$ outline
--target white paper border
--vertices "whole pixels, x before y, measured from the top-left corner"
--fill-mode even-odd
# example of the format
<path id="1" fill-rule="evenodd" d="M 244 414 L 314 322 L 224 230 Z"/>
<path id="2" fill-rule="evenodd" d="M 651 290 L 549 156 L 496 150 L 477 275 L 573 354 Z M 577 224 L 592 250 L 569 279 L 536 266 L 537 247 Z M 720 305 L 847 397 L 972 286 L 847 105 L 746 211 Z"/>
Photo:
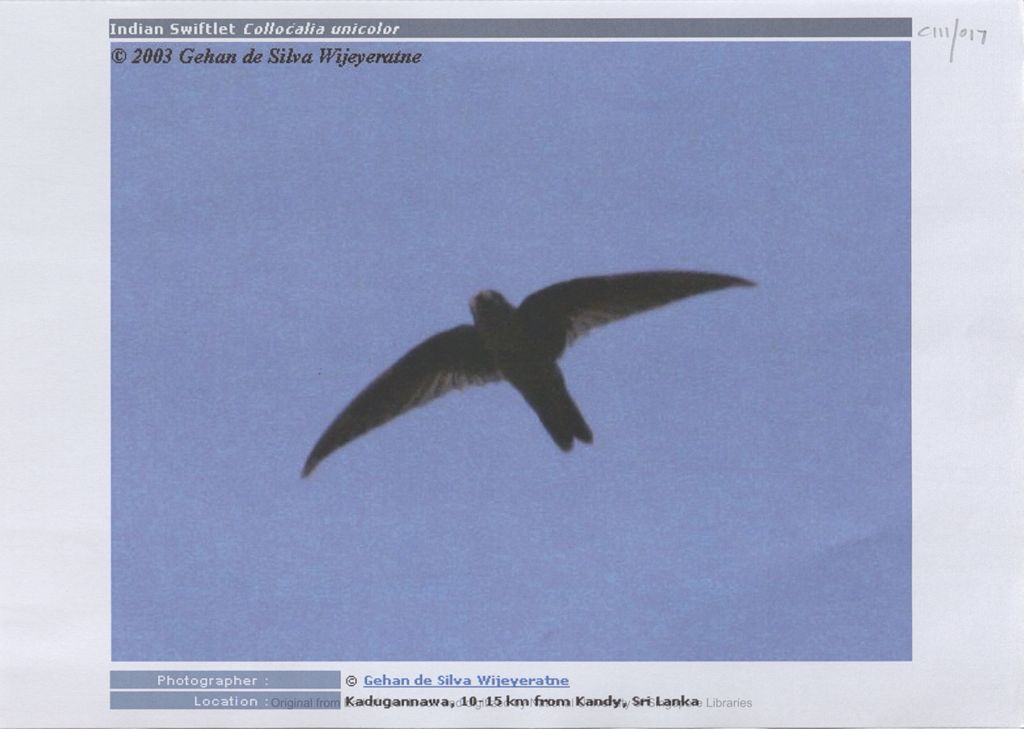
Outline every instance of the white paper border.
<path id="1" fill-rule="evenodd" d="M 0 139 L 4 140 L 4 171 L 0 172 L 0 302 L 0 338 L 4 343 L 0 477 L 7 507 L 0 515 L 4 549 L 0 562 L 0 725 L 5 726 L 668 726 L 1019 726 L 1024 718 L 1024 544 L 1023 538 L 1024 343 L 1024 171 L 1020 7 L 1016 2 L 778 2 L 597 2 L 306 3 L 29 3 L 0 5 Z M 306 712 L 109 711 L 109 669 L 171 667 L 176 665 L 110 663 L 109 408 L 109 45 L 108 17 L 696 17 L 715 16 L 913 16 L 915 28 L 960 22 L 991 30 L 984 48 L 964 48 L 952 65 L 941 42 L 913 38 L 913 338 L 914 658 L 910 663 L 779 663 L 353 664 L 204 664 L 211 668 L 329 668 L 350 674 L 489 671 L 570 675 L 576 695 L 675 693 L 750 697 L 754 710 L 631 711 L 621 715 L 579 710 L 419 713 L 410 710 Z"/>

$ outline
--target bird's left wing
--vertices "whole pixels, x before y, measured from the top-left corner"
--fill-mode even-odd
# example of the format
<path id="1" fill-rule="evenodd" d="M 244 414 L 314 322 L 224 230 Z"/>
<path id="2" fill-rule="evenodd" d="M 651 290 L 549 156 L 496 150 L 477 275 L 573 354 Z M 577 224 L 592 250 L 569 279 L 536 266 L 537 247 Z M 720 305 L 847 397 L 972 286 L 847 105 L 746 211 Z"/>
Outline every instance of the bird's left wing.
<path id="1" fill-rule="evenodd" d="M 535 340 L 543 347 L 545 356 L 559 357 L 568 346 L 595 327 L 687 297 L 733 286 L 753 286 L 753 282 L 738 277 L 713 273 L 686 271 L 657 271 L 579 278 L 555 284 L 535 292 L 524 299 L 517 311 Z"/>
<path id="2" fill-rule="evenodd" d="M 498 369 L 473 326 L 463 325 L 432 336 L 412 349 L 359 393 L 325 431 L 312 450 L 303 468 L 302 475 L 307 477 L 324 458 L 347 443 L 409 410 L 427 403 L 454 389 L 501 380 Z"/>

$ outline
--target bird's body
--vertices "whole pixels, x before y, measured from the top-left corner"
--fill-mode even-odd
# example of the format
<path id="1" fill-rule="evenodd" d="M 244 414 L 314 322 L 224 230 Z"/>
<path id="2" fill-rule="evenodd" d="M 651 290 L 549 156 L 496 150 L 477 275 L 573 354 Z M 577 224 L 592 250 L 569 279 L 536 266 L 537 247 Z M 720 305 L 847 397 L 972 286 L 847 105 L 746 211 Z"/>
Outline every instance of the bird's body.
<path id="1" fill-rule="evenodd" d="M 593 434 L 569 393 L 557 361 L 568 345 L 592 328 L 696 294 L 734 286 L 754 285 L 745 279 L 712 273 L 665 271 L 574 279 L 544 288 L 527 297 L 517 309 L 496 291 L 482 291 L 469 302 L 475 324 L 458 326 L 431 337 L 413 349 L 364 389 L 324 432 L 307 459 L 302 476 L 307 476 L 330 453 L 370 430 L 453 389 L 505 380 L 520 392 L 558 446 L 568 452 L 576 439 L 591 444 Z"/>
<path id="2" fill-rule="evenodd" d="M 523 316 L 496 291 L 485 291 L 476 295 L 471 301 L 470 307 L 473 314 L 475 327 L 485 348 L 492 358 L 501 377 L 519 391 L 536 413 L 555 442 L 564 450 L 570 450 L 575 438 L 592 443 L 592 434 L 567 390 L 562 373 L 555 360 L 548 356 L 538 338 L 532 334 Z"/>

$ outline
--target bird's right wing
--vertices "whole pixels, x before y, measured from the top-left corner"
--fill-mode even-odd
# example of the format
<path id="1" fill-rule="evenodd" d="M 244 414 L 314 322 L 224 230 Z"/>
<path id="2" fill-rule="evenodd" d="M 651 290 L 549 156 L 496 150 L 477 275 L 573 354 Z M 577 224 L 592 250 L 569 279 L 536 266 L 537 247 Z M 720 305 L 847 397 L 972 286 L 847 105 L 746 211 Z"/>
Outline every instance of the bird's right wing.
<path id="1" fill-rule="evenodd" d="M 501 380 L 498 369 L 473 326 L 463 325 L 432 336 L 412 349 L 359 393 L 325 431 L 312 450 L 303 468 L 302 477 L 308 476 L 325 457 L 347 443 L 409 410 L 427 403 L 454 389 Z"/>
<path id="2" fill-rule="evenodd" d="M 546 356 L 559 357 L 568 346 L 593 328 L 691 296 L 733 286 L 754 286 L 752 282 L 742 278 L 714 273 L 686 271 L 657 271 L 579 278 L 555 284 L 537 291 L 525 298 L 517 310 L 536 341 L 542 344 Z"/>

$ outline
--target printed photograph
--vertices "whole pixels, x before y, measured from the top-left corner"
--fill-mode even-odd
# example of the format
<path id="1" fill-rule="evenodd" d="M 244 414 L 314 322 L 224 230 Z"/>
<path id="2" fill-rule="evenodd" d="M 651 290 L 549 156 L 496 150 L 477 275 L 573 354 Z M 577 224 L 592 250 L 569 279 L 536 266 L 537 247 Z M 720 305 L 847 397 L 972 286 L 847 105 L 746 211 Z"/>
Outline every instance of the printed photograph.
<path id="1" fill-rule="evenodd" d="M 149 61 L 111 63 L 112 660 L 116 661 L 907 661 L 911 660 L 910 44 L 880 41 L 410 42 L 349 43 L 301 43 L 153 43 Z"/>

